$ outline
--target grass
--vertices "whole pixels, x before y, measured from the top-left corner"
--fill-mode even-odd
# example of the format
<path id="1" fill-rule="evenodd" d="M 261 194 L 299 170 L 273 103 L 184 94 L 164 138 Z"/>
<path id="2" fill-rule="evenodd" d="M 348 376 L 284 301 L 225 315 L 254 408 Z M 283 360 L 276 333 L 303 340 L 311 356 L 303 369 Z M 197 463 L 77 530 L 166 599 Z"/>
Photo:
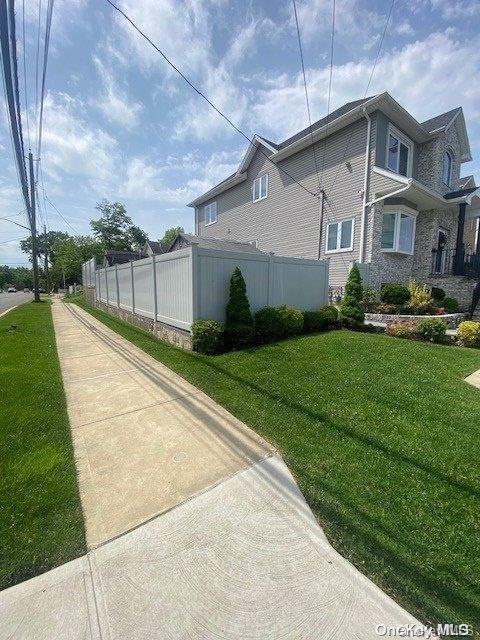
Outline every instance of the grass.
<path id="1" fill-rule="evenodd" d="M 209 357 L 181 351 L 128 324 L 93 308 L 77 297 L 76 302 L 102 322 L 206 392 L 228 410 L 277 446 L 334 547 L 389 594 L 424 622 L 469 623 L 480 628 L 480 498 L 480 391 L 463 382 L 464 377 L 480 367 L 480 351 L 389 338 L 385 336 L 341 331 L 302 337 L 264 347 Z"/>
<path id="2" fill-rule="evenodd" d="M 0 590 L 71 560 L 85 552 L 84 531 L 65 399 L 56 348 L 49 301 L 22 305 L 0 318 L 0 457 L 3 466 L 0 479 Z"/>

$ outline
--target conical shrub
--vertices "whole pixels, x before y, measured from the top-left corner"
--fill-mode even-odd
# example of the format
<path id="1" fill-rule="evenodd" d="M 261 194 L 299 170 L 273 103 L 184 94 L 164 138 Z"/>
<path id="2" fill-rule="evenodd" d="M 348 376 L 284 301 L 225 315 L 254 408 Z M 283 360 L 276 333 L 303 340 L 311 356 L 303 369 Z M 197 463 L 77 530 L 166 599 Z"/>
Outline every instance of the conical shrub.
<path id="1" fill-rule="evenodd" d="M 364 323 L 365 315 L 361 305 L 363 294 L 362 280 L 358 266 L 354 264 L 348 276 L 345 289 L 345 294 L 342 301 L 340 309 L 340 319 L 343 325 L 352 329 L 357 329 L 362 327 Z"/>
<path id="2" fill-rule="evenodd" d="M 225 336 L 225 341 L 228 347 L 235 349 L 243 348 L 252 344 L 254 336 L 253 320 L 246 292 L 246 285 L 240 269 L 236 267 L 232 275 L 230 282 L 230 288 L 229 301 L 226 307 Z"/>

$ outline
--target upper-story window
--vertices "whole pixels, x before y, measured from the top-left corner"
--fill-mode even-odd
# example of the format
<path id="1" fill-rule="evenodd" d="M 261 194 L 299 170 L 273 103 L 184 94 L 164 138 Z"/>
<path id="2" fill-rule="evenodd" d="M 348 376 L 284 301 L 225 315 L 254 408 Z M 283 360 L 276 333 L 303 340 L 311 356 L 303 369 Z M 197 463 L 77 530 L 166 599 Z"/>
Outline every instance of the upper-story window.
<path id="1" fill-rule="evenodd" d="M 204 207 L 204 211 L 205 225 L 209 225 L 217 222 L 217 202 L 215 201 Z"/>
<path id="2" fill-rule="evenodd" d="M 252 192 L 253 198 L 253 202 L 266 198 L 268 195 L 268 173 L 258 177 L 253 181 Z"/>
<path id="3" fill-rule="evenodd" d="M 390 125 L 389 127 L 387 139 L 387 168 L 406 177 L 411 177 L 411 173 L 413 153 L 413 143 Z"/>
<path id="4" fill-rule="evenodd" d="M 326 253 L 351 251 L 353 249 L 354 225 L 354 218 L 350 218 L 344 220 L 331 222 L 327 225 L 326 242 Z"/>
<path id="5" fill-rule="evenodd" d="M 451 151 L 446 151 L 444 155 L 443 162 L 443 181 L 447 186 L 451 186 L 453 158 Z"/>

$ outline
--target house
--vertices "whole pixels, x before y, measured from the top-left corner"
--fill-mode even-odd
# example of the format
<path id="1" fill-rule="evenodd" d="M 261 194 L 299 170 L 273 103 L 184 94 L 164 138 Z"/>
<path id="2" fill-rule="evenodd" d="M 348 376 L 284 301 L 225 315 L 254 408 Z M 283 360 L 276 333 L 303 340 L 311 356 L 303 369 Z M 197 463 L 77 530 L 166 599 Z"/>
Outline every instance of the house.
<path id="1" fill-rule="evenodd" d="M 168 251 L 168 247 L 159 242 L 147 239 L 144 246 L 142 250 L 142 257 L 150 257 L 156 255 L 162 254 Z"/>
<path id="2" fill-rule="evenodd" d="M 195 235 L 186 233 L 180 233 L 175 239 L 169 248 L 168 252 L 174 251 L 195 244 L 202 248 L 211 249 L 216 249 L 224 251 L 228 251 L 248 253 L 264 253 L 257 248 L 255 243 L 234 241 Z"/>
<path id="3" fill-rule="evenodd" d="M 103 268 L 107 267 L 112 266 L 116 264 L 122 264 L 140 259 L 142 257 L 141 253 L 121 250 L 108 250 L 104 252 L 103 264 Z"/>
<path id="4" fill-rule="evenodd" d="M 352 263 L 359 262 L 365 284 L 377 289 L 385 282 L 403 282 L 412 277 L 423 283 L 436 284 L 468 306 L 475 281 L 468 279 L 480 248 L 479 228 L 480 198 L 473 176 L 460 177 L 461 165 L 472 160 L 463 109 L 459 107 L 423 122 L 419 121 L 386 92 L 348 103 L 317 122 L 278 144 L 256 134 L 235 172 L 189 204 L 195 211 L 195 230 L 197 235 L 253 243 L 261 250 L 282 255 L 329 260 L 330 287 L 343 287 Z"/>

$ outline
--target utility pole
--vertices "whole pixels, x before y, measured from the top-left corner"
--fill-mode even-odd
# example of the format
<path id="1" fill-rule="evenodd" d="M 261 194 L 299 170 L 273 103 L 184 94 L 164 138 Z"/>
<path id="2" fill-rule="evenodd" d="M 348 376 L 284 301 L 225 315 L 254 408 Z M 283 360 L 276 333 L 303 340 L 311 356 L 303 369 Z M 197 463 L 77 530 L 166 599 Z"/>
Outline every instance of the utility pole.
<path id="1" fill-rule="evenodd" d="M 46 226 L 44 223 L 44 254 L 45 258 L 44 263 L 44 267 L 46 282 L 46 288 L 47 294 L 50 294 L 50 283 L 49 272 L 48 257 L 49 253 L 48 240 Z"/>
<path id="2" fill-rule="evenodd" d="M 36 223 L 35 194 L 35 186 L 33 162 L 33 155 L 30 150 L 29 155 L 30 190 L 30 220 L 32 243 L 32 259 L 34 288 L 34 302 L 40 302 L 38 272 L 38 250 L 37 246 Z"/>

